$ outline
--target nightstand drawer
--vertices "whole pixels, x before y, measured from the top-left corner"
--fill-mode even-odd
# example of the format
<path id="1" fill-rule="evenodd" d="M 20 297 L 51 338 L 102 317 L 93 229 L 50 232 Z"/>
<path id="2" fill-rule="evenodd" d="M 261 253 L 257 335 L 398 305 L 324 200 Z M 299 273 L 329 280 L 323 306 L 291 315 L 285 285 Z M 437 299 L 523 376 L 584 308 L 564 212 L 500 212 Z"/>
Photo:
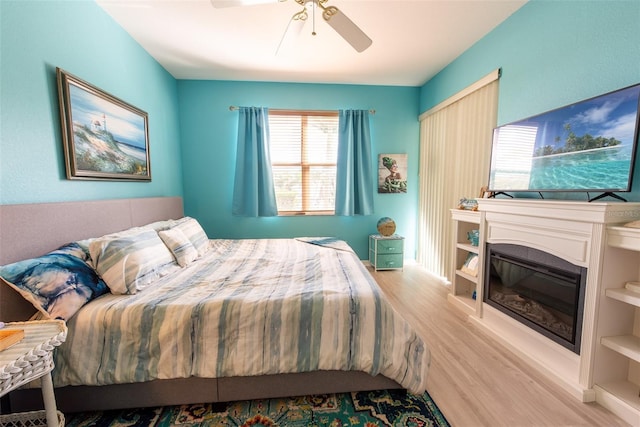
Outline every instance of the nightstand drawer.
<path id="1" fill-rule="evenodd" d="M 375 263 L 375 268 L 380 269 L 394 269 L 403 267 L 403 254 L 386 254 L 384 255 L 378 254 Z"/>
<path id="2" fill-rule="evenodd" d="M 396 253 L 401 254 L 403 253 L 403 239 L 377 239 L 377 254 L 392 254 Z"/>

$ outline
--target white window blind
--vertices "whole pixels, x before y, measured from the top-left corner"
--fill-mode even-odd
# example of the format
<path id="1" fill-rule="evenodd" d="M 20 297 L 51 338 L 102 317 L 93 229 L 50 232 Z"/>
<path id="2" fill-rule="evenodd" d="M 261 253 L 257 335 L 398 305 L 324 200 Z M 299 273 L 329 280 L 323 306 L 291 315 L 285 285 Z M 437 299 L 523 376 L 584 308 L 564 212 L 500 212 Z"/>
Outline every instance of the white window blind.
<path id="1" fill-rule="evenodd" d="M 329 112 L 269 110 L 270 150 L 278 213 L 283 215 L 308 214 L 325 214 L 330 215 L 334 213 L 338 138 L 338 112 Z"/>
<path id="2" fill-rule="evenodd" d="M 428 270 L 441 278 L 452 277 L 455 270 L 453 251 L 453 224 L 449 210 L 456 207 L 461 197 L 478 197 L 481 186 L 486 185 L 488 179 L 493 129 L 496 125 L 499 82 L 499 69 L 489 75 L 420 116 L 420 188 L 418 218 L 418 246 L 417 261 Z"/>

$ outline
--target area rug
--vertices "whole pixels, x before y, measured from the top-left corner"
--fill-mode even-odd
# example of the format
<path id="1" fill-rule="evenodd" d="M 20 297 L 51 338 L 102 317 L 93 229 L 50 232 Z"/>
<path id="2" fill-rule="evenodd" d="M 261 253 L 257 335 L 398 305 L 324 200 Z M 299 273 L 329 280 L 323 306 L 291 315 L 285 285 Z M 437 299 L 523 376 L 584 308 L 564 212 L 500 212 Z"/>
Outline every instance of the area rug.
<path id="1" fill-rule="evenodd" d="M 67 415 L 67 427 L 97 426 L 102 427 L 125 427 L 140 426 L 167 427 L 171 426 L 192 427 L 198 426 L 213 427 L 223 426 L 238 427 L 343 427 L 350 426 L 371 427 L 378 426 L 401 427 L 449 427 L 449 424 L 428 393 L 414 395 L 401 390 L 382 390 L 375 391 L 306 396 L 289 398 L 243 401 L 220 404 L 200 404 L 129 410 L 82 413 Z"/>

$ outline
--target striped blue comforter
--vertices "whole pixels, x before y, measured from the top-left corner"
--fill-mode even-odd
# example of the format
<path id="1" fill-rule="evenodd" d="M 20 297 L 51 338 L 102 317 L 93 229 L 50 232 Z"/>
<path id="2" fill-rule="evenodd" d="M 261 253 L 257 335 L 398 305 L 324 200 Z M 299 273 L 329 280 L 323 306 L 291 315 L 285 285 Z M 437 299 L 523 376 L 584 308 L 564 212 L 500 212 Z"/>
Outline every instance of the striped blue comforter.
<path id="1" fill-rule="evenodd" d="M 325 370 L 355 370 L 388 376 L 412 392 L 424 392 L 430 356 L 427 346 L 403 318 L 392 308 L 371 276 L 356 255 L 346 243 L 334 240 L 325 246 L 321 239 L 260 239 L 256 240 L 211 240 L 212 249 L 202 258 L 177 272 L 162 278 L 135 295 L 106 295 L 87 304 L 68 323 L 69 330 L 66 342 L 57 350 L 54 374 L 55 385 L 97 385 L 138 382 L 168 378 L 245 376 Z"/>

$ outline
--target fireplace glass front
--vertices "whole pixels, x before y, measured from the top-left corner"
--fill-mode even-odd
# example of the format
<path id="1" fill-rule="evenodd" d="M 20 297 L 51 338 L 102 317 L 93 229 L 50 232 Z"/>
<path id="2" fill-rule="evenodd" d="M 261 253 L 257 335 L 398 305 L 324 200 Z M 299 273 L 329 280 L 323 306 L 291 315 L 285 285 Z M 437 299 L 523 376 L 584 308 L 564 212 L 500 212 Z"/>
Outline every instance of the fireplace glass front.
<path id="1" fill-rule="evenodd" d="M 524 246 L 508 244 L 487 244 L 484 289 L 484 302 L 578 354 L 580 350 L 580 341 L 584 303 L 584 291 L 587 270 L 546 252 Z"/>

